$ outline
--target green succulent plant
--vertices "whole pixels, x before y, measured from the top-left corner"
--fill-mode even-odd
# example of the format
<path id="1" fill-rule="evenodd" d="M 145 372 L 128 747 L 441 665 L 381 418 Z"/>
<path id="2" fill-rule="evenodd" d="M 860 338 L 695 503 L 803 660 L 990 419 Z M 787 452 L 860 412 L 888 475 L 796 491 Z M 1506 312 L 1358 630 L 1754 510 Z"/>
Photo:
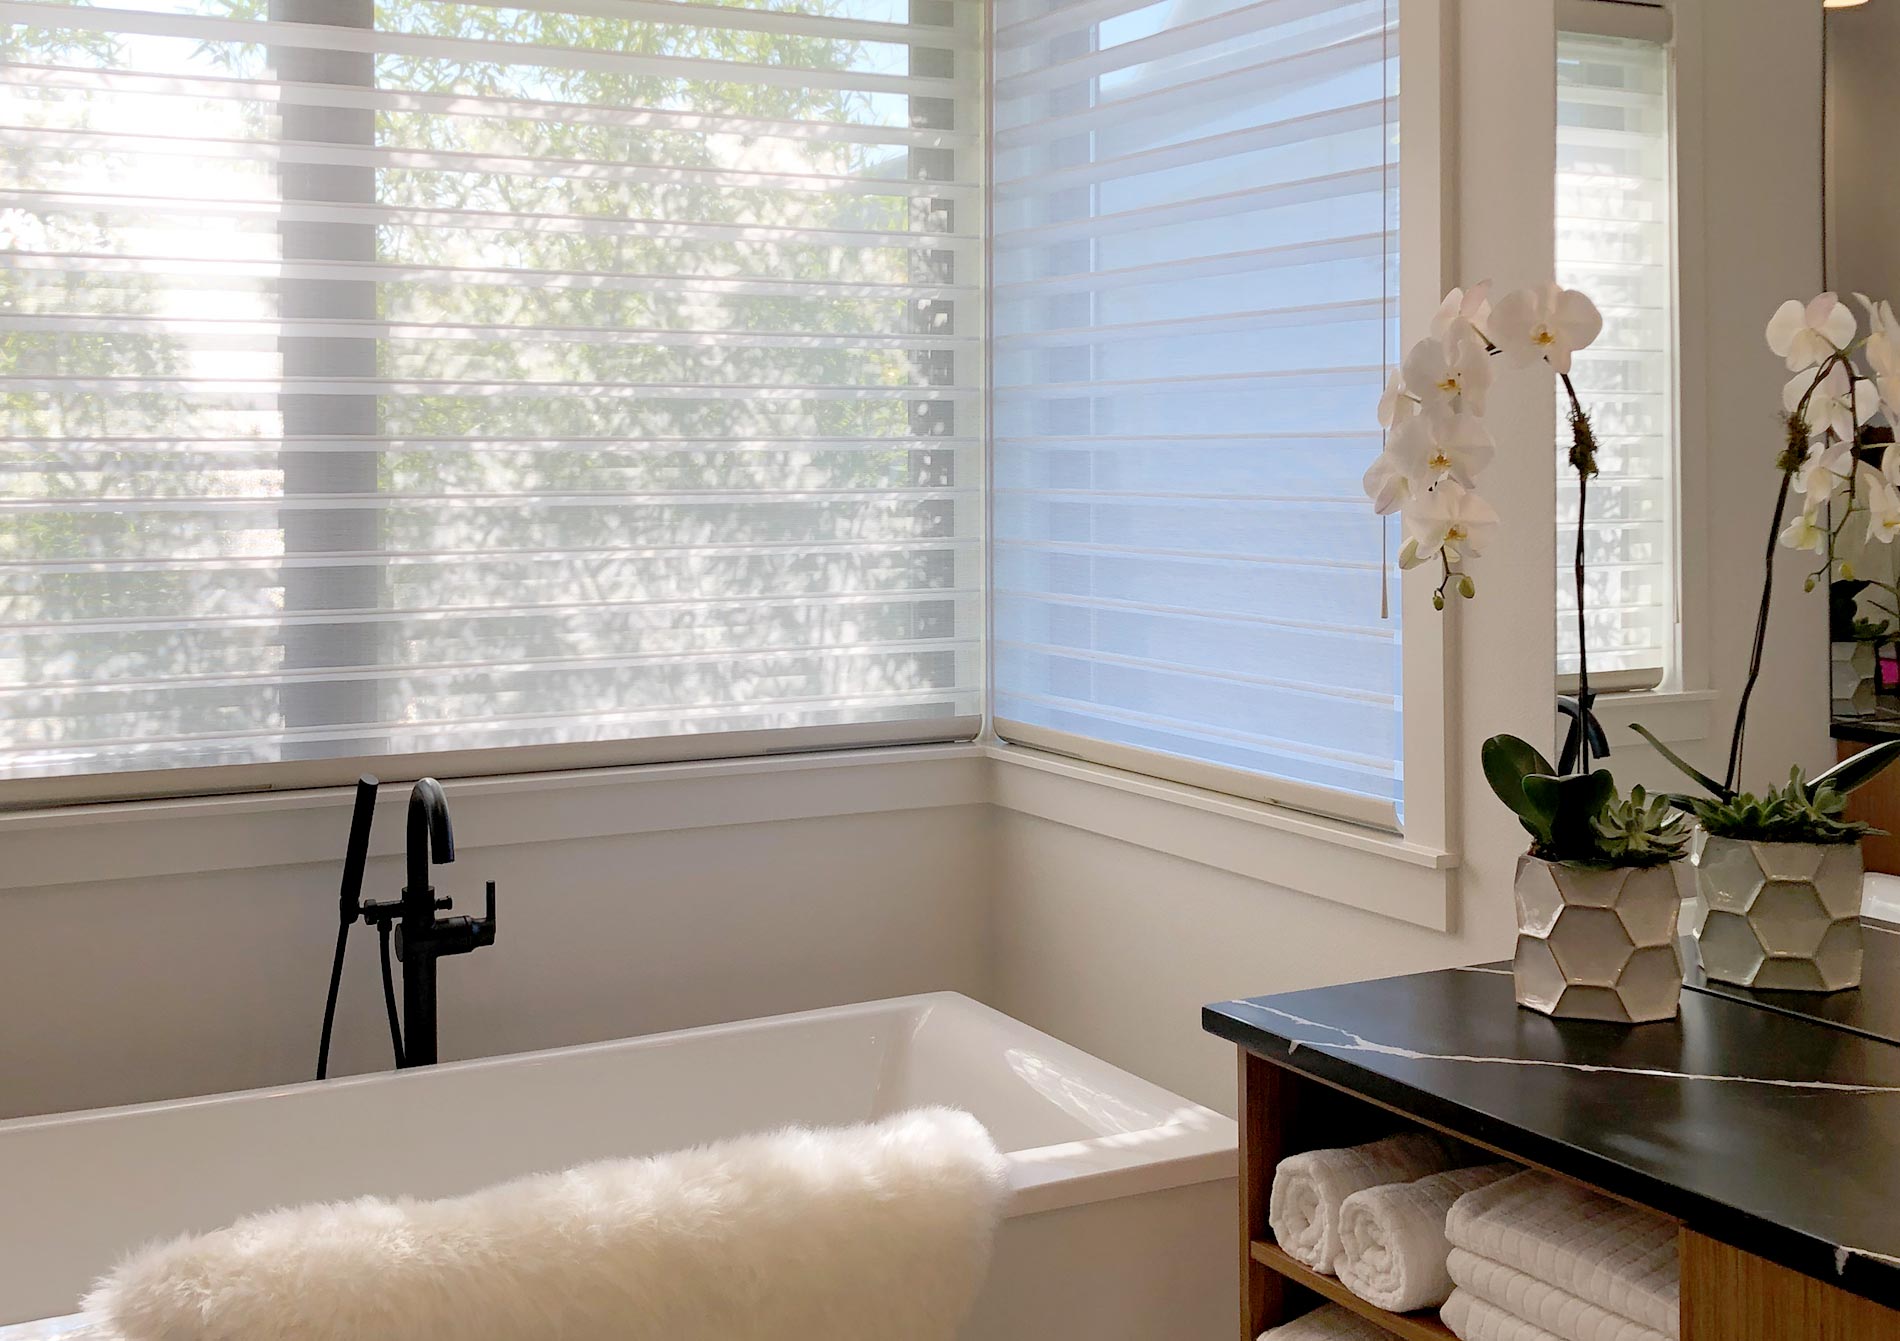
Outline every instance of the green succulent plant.
<path id="1" fill-rule="evenodd" d="M 1493 791 L 1515 814 L 1532 839 L 1532 854 L 1545 860 L 1575 865 L 1610 867 L 1641 867 L 1665 864 L 1682 856 L 1689 831 L 1682 817 L 1672 812 L 1668 798 L 1650 797 L 1638 786 L 1626 799 L 1618 796 L 1613 777 L 1606 769 L 1562 777 L 1541 753 L 1520 738 L 1501 734 L 1484 742 L 1482 764 Z"/>
<path id="2" fill-rule="evenodd" d="M 1827 844 L 1846 844 L 1882 830 L 1843 817 L 1849 793 L 1875 778 L 1900 757 L 1900 740 L 1890 740 L 1871 746 L 1810 780 L 1798 766 L 1791 770 L 1786 785 L 1757 794 L 1728 787 L 1689 765 L 1642 726 L 1633 727 L 1670 762 L 1709 794 L 1705 797 L 1669 795 L 1670 805 L 1694 816 L 1706 832 L 1716 836 L 1746 841 Z"/>
<path id="3" fill-rule="evenodd" d="M 1642 866 L 1664 864 L 1684 856 L 1689 836 L 1689 827 L 1666 795 L 1648 795 L 1642 786 L 1636 785 L 1627 798 L 1611 798 L 1594 824 L 1599 845 L 1613 864 L 1621 866 Z"/>

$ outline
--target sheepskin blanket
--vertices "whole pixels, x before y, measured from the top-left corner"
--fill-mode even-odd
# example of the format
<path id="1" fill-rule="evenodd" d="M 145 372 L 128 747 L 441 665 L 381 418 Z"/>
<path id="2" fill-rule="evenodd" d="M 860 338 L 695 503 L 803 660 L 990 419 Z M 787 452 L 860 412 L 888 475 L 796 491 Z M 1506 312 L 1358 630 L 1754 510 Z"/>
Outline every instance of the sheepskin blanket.
<path id="1" fill-rule="evenodd" d="M 922 1109 L 861 1126 L 757 1135 L 656 1157 L 601 1162 L 437 1201 L 371 1198 L 269 1212 L 140 1251 L 97 1285 L 84 1305 L 99 1322 L 128 1341 L 843 1341 L 950 1341 L 981 1284 L 1006 1190 L 1006 1164 L 981 1125 L 967 1113 Z"/>

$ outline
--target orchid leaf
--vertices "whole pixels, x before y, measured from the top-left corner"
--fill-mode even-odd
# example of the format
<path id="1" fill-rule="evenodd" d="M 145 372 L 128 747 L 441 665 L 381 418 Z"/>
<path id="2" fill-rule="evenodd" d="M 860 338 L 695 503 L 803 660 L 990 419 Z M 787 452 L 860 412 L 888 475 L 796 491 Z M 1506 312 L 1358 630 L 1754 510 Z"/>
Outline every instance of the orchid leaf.
<path id="1" fill-rule="evenodd" d="M 1524 783 L 1529 776 L 1555 773 L 1553 766 L 1529 743 L 1515 736 L 1499 735 L 1486 739 L 1480 753 L 1484 773 L 1495 794 L 1518 817 L 1525 828 L 1540 845 L 1551 842 L 1554 817 L 1549 810 L 1532 802 L 1525 792 Z"/>
<path id="2" fill-rule="evenodd" d="M 1815 796 L 1824 785 L 1828 785 L 1844 796 L 1873 779 L 1900 758 L 1900 740 L 1887 740 L 1874 745 L 1837 764 L 1807 784 L 1810 796 Z"/>
<path id="3" fill-rule="evenodd" d="M 1724 801 L 1732 799 L 1735 792 L 1697 769 L 1669 748 L 1643 725 L 1632 723 L 1632 728 L 1677 769 L 1700 785 L 1711 794 Z"/>
<path id="4" fill-rule="evenodd" d="M 1523 779 L 1524 794 L 1531 806 L 1550 817 L 1551 832 L 1547 847 L 1557 861 L 1590 861 L 1599 855 L 1596 822 L 1616 795 L 1613 776 L 1607 770 L 1598 770 L 1586 775 L 1554 776 L 1536 773 Z"/>

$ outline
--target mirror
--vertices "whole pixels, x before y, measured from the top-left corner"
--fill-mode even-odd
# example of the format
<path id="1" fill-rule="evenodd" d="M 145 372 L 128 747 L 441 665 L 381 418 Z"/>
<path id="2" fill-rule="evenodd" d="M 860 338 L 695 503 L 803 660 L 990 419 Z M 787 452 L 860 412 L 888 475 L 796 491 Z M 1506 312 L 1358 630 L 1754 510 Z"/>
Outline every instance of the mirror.
<path id="1" fill-rule="evenodd" d="M 1900 52 L 1900 4 L 1892 0 L 1862 0 L 1858 3 L 1830 3 L 1825 13 L 1824 135 L 1825 193 L 1823 260 L 1827 288 L 1844 296 L 1859 293 L 1900 302 L 1900 144 L 1890 134 L 1892 68 Z M 1862 743 L 1900 733 L 1900 547 L 1866 540 L 1865 528 L 1854 524 L 1842 534 L 1852 576 L 1831 583 L 1829 676 L 1834 736 Z M 1876 427 L 1874 435 L 1891 439 L 1891 429 Z"/>

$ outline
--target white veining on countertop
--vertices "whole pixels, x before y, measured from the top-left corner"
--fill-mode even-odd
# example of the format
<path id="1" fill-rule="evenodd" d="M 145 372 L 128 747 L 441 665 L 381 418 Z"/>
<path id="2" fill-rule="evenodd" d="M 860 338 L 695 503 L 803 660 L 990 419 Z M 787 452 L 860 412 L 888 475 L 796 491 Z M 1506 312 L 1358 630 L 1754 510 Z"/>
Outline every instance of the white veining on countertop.
<path id="1" fill-rule="evenodd" d="M 1237 998 L 1226 1005 L 1275 1017 L 1303 1026 L 1342 1035 L 1347 1041 L 1296 1040 L 1297 1045 L 1343 1052 L 1363 1052 L 1409 1060 L 1563 1069 L 1584 1073 L 1618 1074 L 1642 1077 L 1754 1085 L 1800 1090 L 1863 1094 L 1900 1094 L 1900 1087 L 1674 1071 L 1660 1068 L 1630 1067 L 1528 1058 L 1512 1058 L 1423 1052 L 1374 1042 L 1343 1028 L 1300 1017 L 1289 1012 Z"/>

